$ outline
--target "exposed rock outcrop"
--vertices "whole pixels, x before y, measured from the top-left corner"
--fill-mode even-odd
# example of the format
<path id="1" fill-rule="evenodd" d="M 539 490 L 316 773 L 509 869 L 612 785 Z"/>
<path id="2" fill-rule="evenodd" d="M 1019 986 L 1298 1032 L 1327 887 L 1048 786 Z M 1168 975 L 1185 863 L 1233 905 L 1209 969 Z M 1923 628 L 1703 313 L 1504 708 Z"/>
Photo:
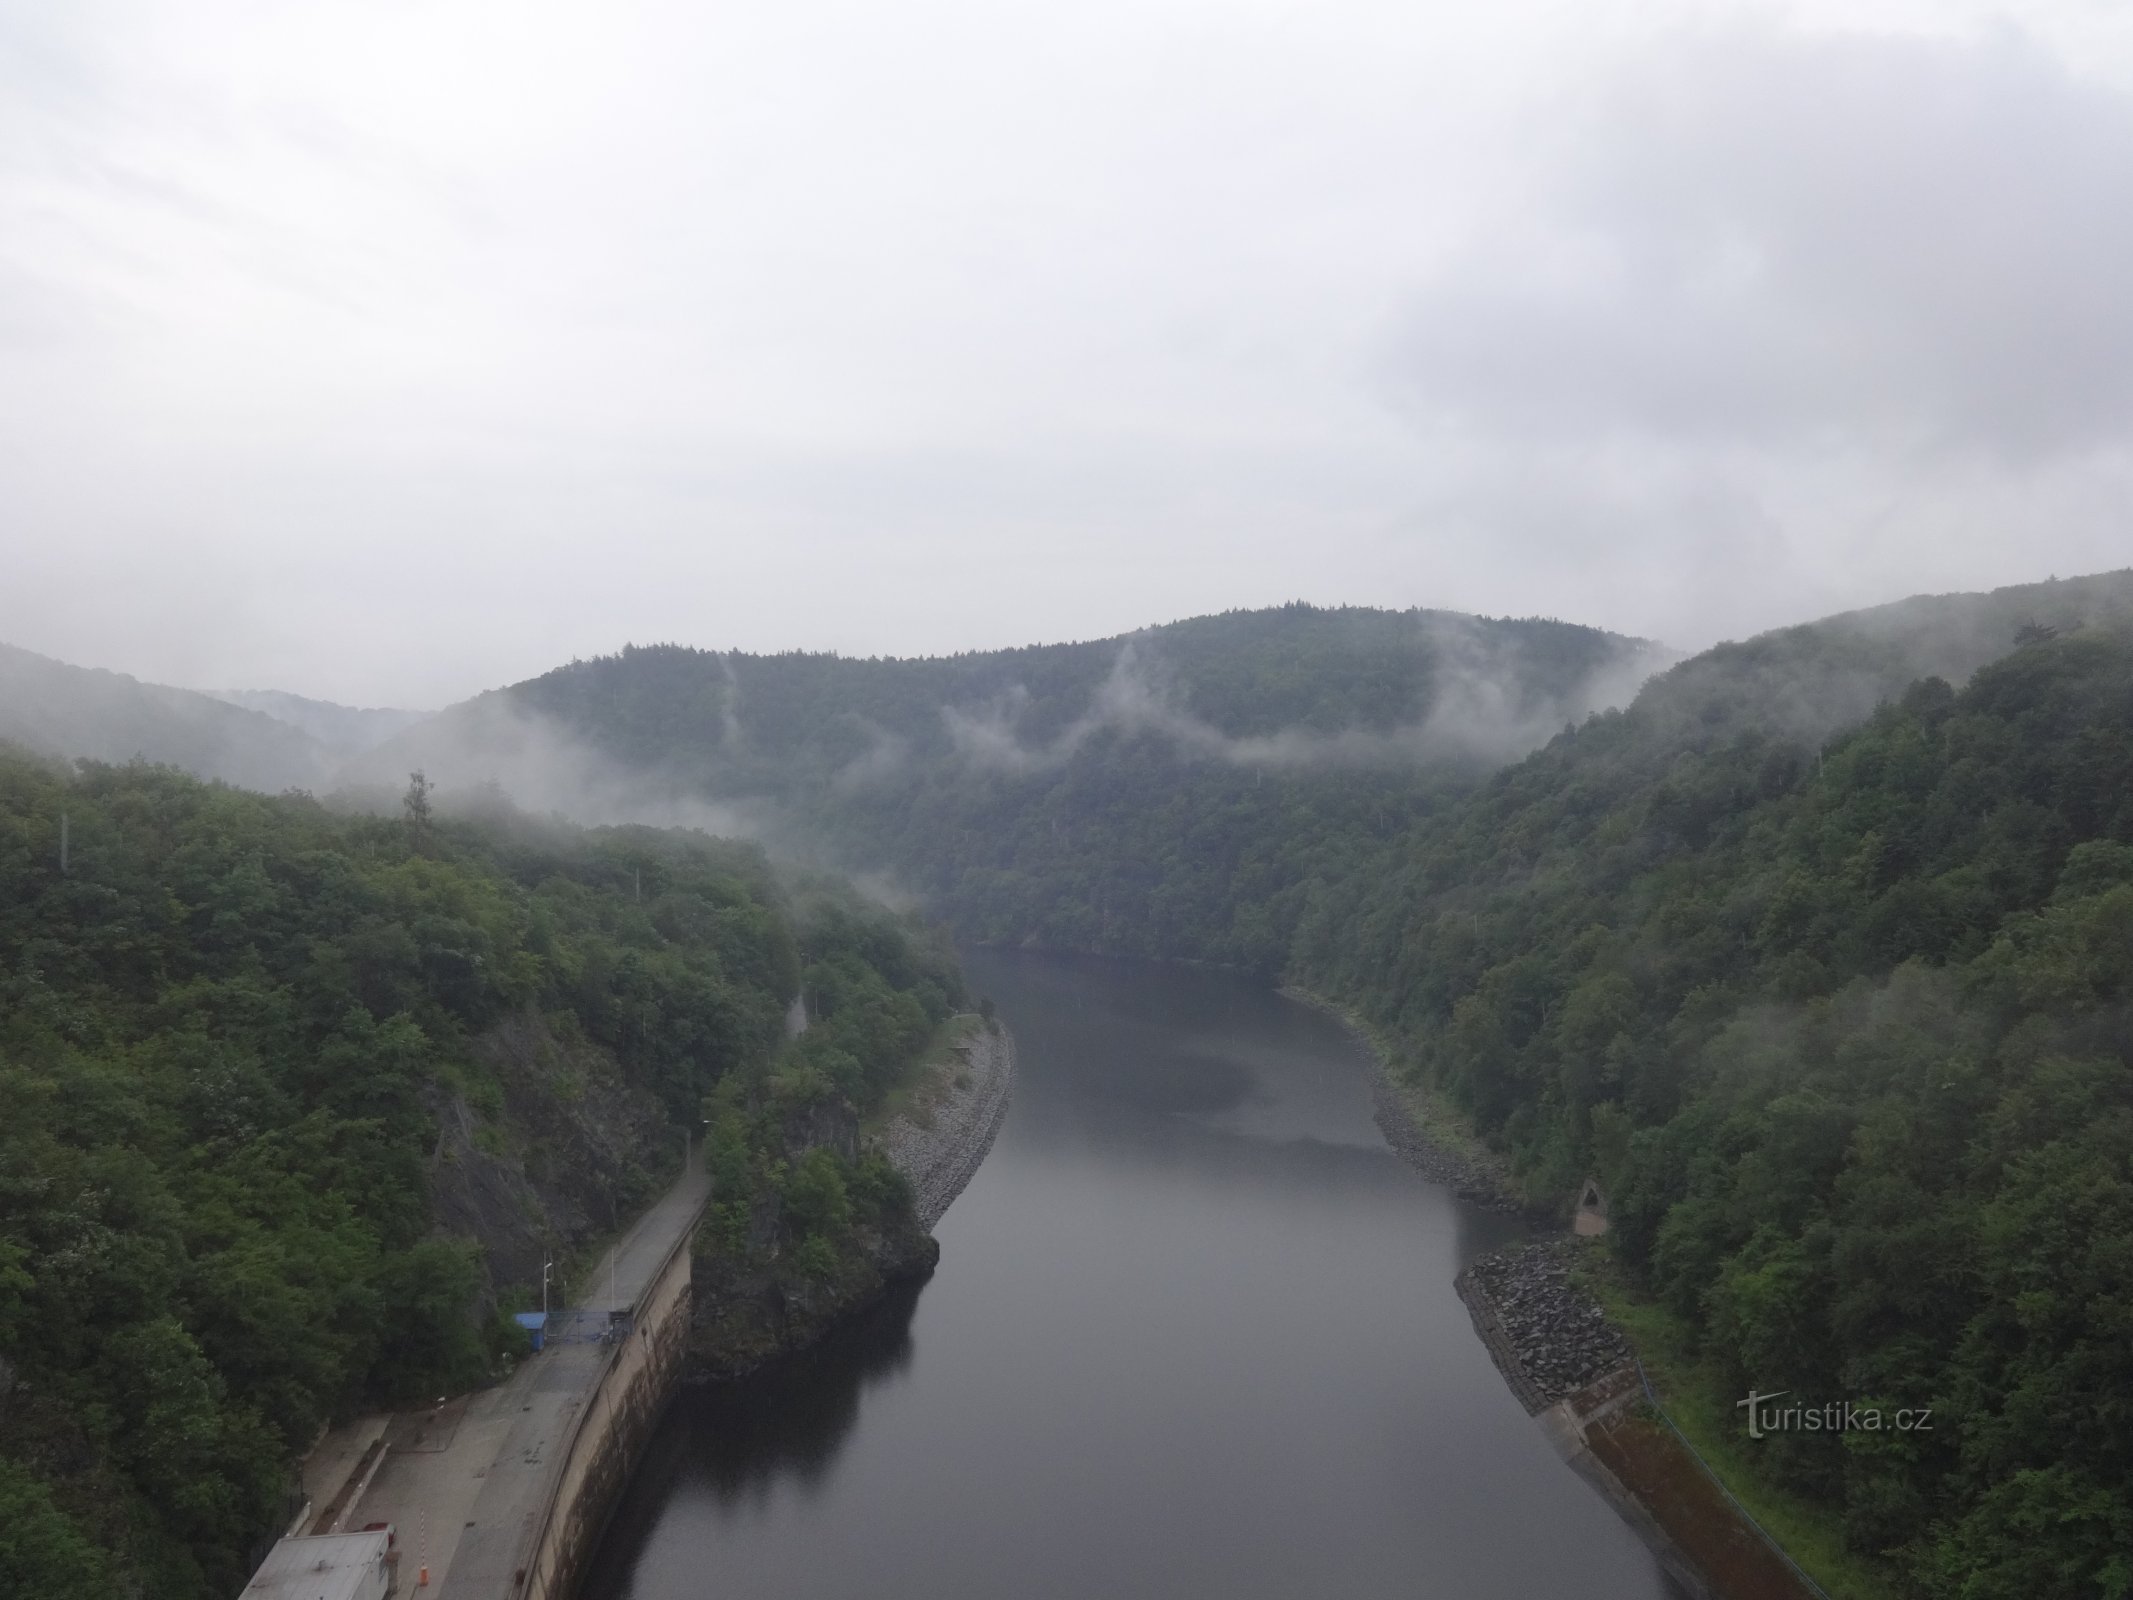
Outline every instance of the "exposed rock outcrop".
<path id="1" fill-rule="evenodd" d="M 1012 1085 L 1014 1042 L 1005 1029 L 992 1022 L 956 1047 L 960 1061 L 925 1089 L 923 1109 L 892 1119 L 872 1143 L 909 1185 L 908 1203 L 854 1193 L 853 1222 L 834 1245 L 792 1247 L 776 1195 L 761 1196 L 741 1227 L 733 1220 L 705 1224 L 733 1229 L 735 1238 L 700 1237 L 695 1262 L 695 1313 L 691 1338 L 692 1374 L 698 1378 L 733 1378 L 812 1345 L 841 1320 L 878 1300 L 895 1284 L 926 1276 L 939 1260 L 939 1245 L 928 1232 L 978 1169 L 1004 1117 Z M 849 1161 L 865 1152 L 856 1117 L 845 1106 L 817 1106 L 787 1119 L 781 1130 L 786 1161 L 798 1162 L 813 1150 L 829 1150 Z"/>
<path id="2" fill-rule="evenodd" d="M 458 1095 L 437 1106 L 440 1131 L 429 1172 L 433 1216 L 439 1230 L 477 1241 L 496 1284 L 538 1283 L 544 1253 L 561 1253 L 619 1227 L 659 1191 L 662 1165 L 675 1155 L 675 1136 L 653 1094 L 628 1083 L 610 1053 L 591 1042 L 560 1033 L 538 1012 L 505 1017 L 474 1041 L 473 1054 L 502 1094 L 481 1113 Z"/>
<path id="3" fill-rule="evenodd" d="M 690 1375 L 694 1380 L 738 1378 L 777 1358 L 809 1347 L 847 1316 L 877 1301 L 892 1285 L 929 1274 L 939 1259 L 938 1243 L 908 1214 L 894 1223 L 856 1227 L 829 1264 L 803 1267 L 791 1251 L 732 1253 L 698 1251 L 694 1266 L 694 1312 L 690 1340 Z"/>

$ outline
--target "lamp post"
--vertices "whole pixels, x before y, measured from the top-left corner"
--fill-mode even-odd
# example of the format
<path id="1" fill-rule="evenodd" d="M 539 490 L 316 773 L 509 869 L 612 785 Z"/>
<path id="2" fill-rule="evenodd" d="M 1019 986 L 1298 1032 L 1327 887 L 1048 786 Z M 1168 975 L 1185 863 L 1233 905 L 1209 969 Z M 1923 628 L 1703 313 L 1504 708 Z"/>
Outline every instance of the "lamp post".
<path id="1" fill-rule="evenodd" d="M 553 1263 L 552 1258 L 545 1258 L 542 1273 L 542 1312 L 545 1319 L 548 1311 L 548 1287 Z"/>

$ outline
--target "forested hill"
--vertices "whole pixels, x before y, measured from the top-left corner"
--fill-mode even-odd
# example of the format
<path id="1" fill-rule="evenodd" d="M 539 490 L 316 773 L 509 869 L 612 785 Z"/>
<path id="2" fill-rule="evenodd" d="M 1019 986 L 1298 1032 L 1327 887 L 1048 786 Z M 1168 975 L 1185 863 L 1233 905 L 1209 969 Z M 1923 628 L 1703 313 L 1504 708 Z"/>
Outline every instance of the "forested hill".
<path id="1" fill-rule="evenodd" d="M 781 1130 L 822 1102 L 869 1101 L 911 1061 L 962 995 L 951 964 L 911 929 L 832 884 L 777 875 L 755 849 L 677 833 L 442 819 L 417 789 L 391 818 L 341 817 L 302 797 L 265 798 L 145 766 L 61 768 L 0 745 L 0 1595 L 218 1600 L 241 1589 L 258 1542 L 290 1519 L 289 1466 L 331 1414 L 481 1382 L 522 1338 L 498 1313 L 537 1294 L 540 1261 L 614 1229 L 674 1173 L 685 1129 L 716 1108 L 721 1206 L 775 1219 L 787 1171 Z M 852 1173 L 852 1191 L 908 1213 L 908 1196 L 871 1168 Z M 787 1042 L 782 1016 L 803 985 L 819 1025 Z M 844 1195 L 835 1157 L 816 1152 L 804 1179 Z"/>
<path id="2" fill-rule="evenodd" d="M 337 764 L 359 756 L 426 718 L 429 712 L 392 708 L 358 708 L 272 690 L 205 690 L 209 698 L 267 715 L 306 734 Z"/>
<path id="3" fill-rule="evenodd" d="M 423 719 L 427 712 L 349 707 L 275 691 L 197 691 L 144 682 L 122 673 L 76 666 L 0 643 L 0 738 L 55 756 L 117 762 L 142 759 L 263 792 L 329 788 L 341 766 Z"/>
<path id="4" fill-rule="evenodd" d="M 145 683 L 125 674 L 75 666 L 0 643 L 0 738 L 51 755 L 121 762 L 140 759 L 172 765 L 200 777 L 217 779 L 266 792 L 324 786 L 338 765 L 335 753 L 300 727 L 262 711 L 189 690 Z"/>
<path id="5" fill-rule="evenodd" d="M 1558 622 L 1298 606 L 1193 619 L 1112 640 L 912 660 L 722 653 L 658 646 L 573 665 L 450 711 L 381 750 L 370 766 L 380 780 L 420 764 L 459 792 L 490 777 L 530 804 L 596 812 L 608 805 L 715 803 L 726 820 L 838 867 L 883 873 L 979 938 L 1228 960 L 1272 971 L 1286 955 L 1286 894 L 1600 707 L 1621 703 L 1672 657 L 1652 644 Z"/>
<path id="6" fill-rule="evenodd" d="M 1860 1549 L 1887 1553 L 1915 1591 L 1985 1600 L 2126 1594 L 2133 1583 L 2133 641 L 2115 585 L 2089 586 L 2074 605 L 2000 610 L 2001 655 L 1962 685 L 1920 677 L 1861 722 L 1828 736 L 1831 697 L 1889 637 L 1853 626 L 1800 630 L 1684 665 L 1630 710 L 1568 734 L 1313 903 L 1294 951 L 1293 974 L 1362 1011 L 1511 1153 L 1537 1198 L 1554 1198 L 1595 1170 L 1612 1198 L 1617 1255 L 1676 1312 L 1737 1389 L 1934 1409 L 1930 1436 L 1787 1434 L 1763 1441 L 1760 1459 L 1837 1509 Z"/>
<path id="7" fill-rule="evenodd" d="M 1412 664 L 1426 621 L 1310 610 L 1213 620 L 1207 656 L 1173 644 L 907 665 L 639 651 L 554 673 L 488 705 L 547 759 L 579 736 L 698 795 L 774 797 L 801 829 L 854 863 L 889 868 L 979 937 L 1244 961 L 1342 1000 L 1382 1028 L 1404 1064 L 1469 1111 L 1543 1205 L 1597 1171 L 1612 1199 L 1622 1263 L 1674 1311 L 1736 1388 L 1934 1410 L 1935 1432 L 1898 1441 L 1808 1433 L 1765 1441 L 1763 1460 L 1833 1512 L 1911 1591 L 1977 1600 L 2125 1595 L 2133 1572 L 2133 893 L 2133 572 L 1969 595 L 1922 598 L 1725 645 L 1663 672 L 1624 710 L 1547 728 L 1518 712 L 1637 655 L 1626 643 L 1535 624 L 1497 636 L 1530 675 L 1498 708 L 1543 749 L 1505 766 L 1503 745 L 1430 743 L 1436 697 Z"/>

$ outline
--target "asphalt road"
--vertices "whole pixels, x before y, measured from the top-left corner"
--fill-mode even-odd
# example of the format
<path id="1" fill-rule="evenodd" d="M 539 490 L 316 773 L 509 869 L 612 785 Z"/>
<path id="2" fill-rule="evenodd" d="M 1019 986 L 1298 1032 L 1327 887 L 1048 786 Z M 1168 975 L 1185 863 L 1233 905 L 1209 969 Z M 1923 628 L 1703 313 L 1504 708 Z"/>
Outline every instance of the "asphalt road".
<path id="1" fill-rule="evenodd" d="M 395 1524 L 401 1556 L 400 1592 L 444 1600 L 504 1600 L 536 1519 L 544 1512 L 578 1410 L 591 1398 L 605 1364 L 606 1347 L 597 1340 L 611 1309 L 608 1272 L 601 1270 L 590 1294 L 552 1317 L 547 1349 L 523 1363 L 506 1383 L 423 1411 L 397 1413 L 388 1426 L 388 1453 L 372 1482 L 343 1525 L 355 1529 L 376 1521 Z M 613 1303 L 632 1308 L 675 1243 L 693 1227 L 709 1196 L 709 1179 L 697 1163 L 640 1219 L 615 1249 Z M 428 1568 L 428 1589 L 418 1587 L 422 1567 Z"/>

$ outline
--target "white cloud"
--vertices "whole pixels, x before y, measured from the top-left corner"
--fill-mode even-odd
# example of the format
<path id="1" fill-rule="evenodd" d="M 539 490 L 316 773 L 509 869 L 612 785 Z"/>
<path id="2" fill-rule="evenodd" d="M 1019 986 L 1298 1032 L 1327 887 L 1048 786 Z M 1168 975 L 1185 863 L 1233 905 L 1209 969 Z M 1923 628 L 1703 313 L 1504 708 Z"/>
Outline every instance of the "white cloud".
<path id="1" fill-rule="evenodd" d="M 1526 0 L 1490 7 L 1097 0 L 1085 5 L 527 6 L 0 1 L 0 639 L 164 681 L 273 685 L 357 702 L 432 703 L 631 640 L 909 652 L 1107 634 L 1170 617 L 1289 598 L 1558 614 L 1693 643 L 1823 606 L 2108 564 L 2125 509 L 2124 208 L 2090 203 L 2124 174 L 2133 45 L 2117 12 L 2077 1 L 2029 9 L 2012 39 L 1981 5 L 1798 6 L 1746 23 L 1727 5 Z"/>

